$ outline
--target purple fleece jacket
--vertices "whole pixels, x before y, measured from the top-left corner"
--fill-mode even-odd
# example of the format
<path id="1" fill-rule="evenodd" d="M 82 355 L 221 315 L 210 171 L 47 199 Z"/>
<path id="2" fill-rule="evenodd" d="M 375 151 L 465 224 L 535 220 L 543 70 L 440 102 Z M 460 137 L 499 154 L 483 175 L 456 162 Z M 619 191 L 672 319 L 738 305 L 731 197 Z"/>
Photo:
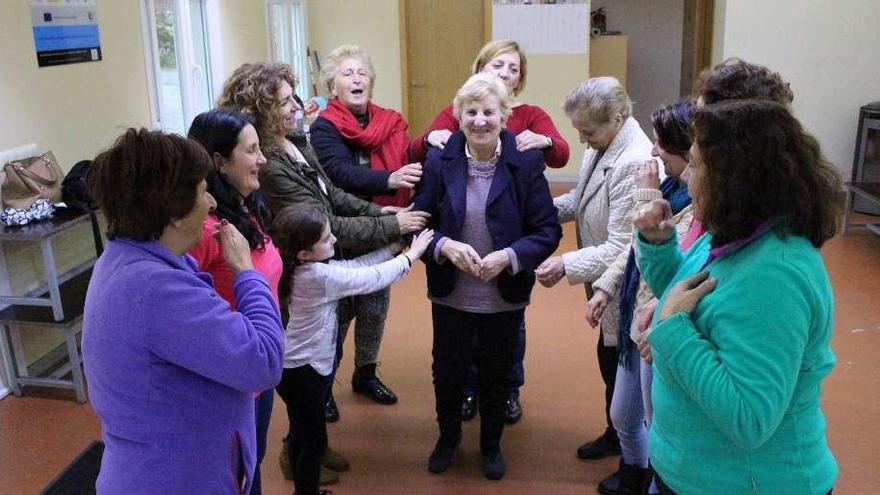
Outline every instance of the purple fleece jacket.
<path id="1" fill-rule="evenodd" d="M 105 448 L 97 487 L 98 493 L 248 493 L 255 464 L 254 392 L 274 387 L 280 379 L 283 362 L 283 336 L 278 308 L 263 275 L 250 269 L 235 275 L 234 288 L 238 312 L 229 311 L 229 305 L 215 292 L 210 274 L 199 272 L 192 257 L 176 255 L 158 243 L 114 239 L 98 261 L 89 286 L 85 306 L 82 343 L 84 364 L 93 406 L 101 421 Z"/>

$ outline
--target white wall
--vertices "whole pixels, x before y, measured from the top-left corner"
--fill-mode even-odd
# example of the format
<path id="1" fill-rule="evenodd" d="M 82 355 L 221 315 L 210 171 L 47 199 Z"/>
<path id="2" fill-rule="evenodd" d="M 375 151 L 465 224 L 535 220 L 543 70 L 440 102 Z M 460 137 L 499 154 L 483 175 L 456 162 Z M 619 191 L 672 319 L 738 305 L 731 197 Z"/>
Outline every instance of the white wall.
<path id="1" fill-rule="evenodd" d="M 780 72 L 791 85 L 794 95 L 793 111 L 801 121 L 818 139 L 828 159 L 838 167 L 846 180 L 850 178 L 859 107 L 871 101 L 880 99 L 880 0 L 839 0 L 833 3 L 815 0 L 776 0 L 771 8 L 762 0 L 729 0 L 716 3 L 716 32 L 721 44 L 713 50 L 714 63 L 733 56 L 764 65 Z"/>
<path id="2" fill-rule="evenodd" d="M 402 108 L 399 4 L 399 0 L 310 0 L 308 4 L 310 45 L 313 50 L 317 50 L 322 60 L 336 47 L 343 44 L 357 44 L 371 56 L 376 76 L 372 100 L 378 105 L 398 110 Z"/>
<path id="3" fill-rule="evenodd" d="M 681 74 L 681 57 L 683 25 L 684 0 L 592 0 L 591 10 L 601 7 L 606 8 L 607 29 L 621 31 L 629 36 L 627 89 L 634 102 L 634 116 L 645 130 L 651 130 L 650 117 L 654 110 L 679 98 Z"/>
<path id="4" fill-rule="evenodd" d="M 0 149 L 6 149 L 32 142 L 53 150 L 63 169 L 67 169 L 78 160 L 95 156 L 97 150 L 110 144 L 122 127 L 150 125 L 139 4 L 134 0 L 124 2 L 100 1 L 97 6 L 103 61 L 39 68 L 36 61 L 28 1 L 6 1 L 0 16 Z"/>

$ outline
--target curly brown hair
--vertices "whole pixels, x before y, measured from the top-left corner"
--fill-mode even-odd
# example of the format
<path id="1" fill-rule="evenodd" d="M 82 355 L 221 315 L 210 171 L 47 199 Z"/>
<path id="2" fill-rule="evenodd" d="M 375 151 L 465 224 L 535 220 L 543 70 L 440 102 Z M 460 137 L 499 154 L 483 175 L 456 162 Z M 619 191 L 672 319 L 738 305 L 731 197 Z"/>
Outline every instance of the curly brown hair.
<path id="1" fill-rule="evenodd" d="M 254 120 L 262 152 L 268 157 L 282 153 L 277 137 L 285 132 L 279 114 L 280 105 L 276 95 L 283 82 L 287 82 L 295 91 L 298 81 L 289 64 L 260 62 L 257 63 L 246 63 L 236 69 L 224 85 L 223 92 L 217 102 L 218 106 L 249 114 Z"/>
<path id="2" fill-rule="evenodd" d="M 699 107 L 695 113 L 693 125 L 697 150 L 705 167 L 700 186 L 701 221 L 713 235 L 712 243 L 714 247 L 747 237 L 764 221 L 780 219 L 786 227 L 786 232 L 806 237 L 817 249 L 836 232 L 840 209 L 836 196 L 842 185 L 838 171 L 825 158 L 816 139 L 806 131 L 785 105 L 769 100 L 732 100 Z"/>
<path id="3" fill-rule="evenodd" d="M 767 99 L 788 106 L 792 103 L 794 97 L 789 85 L 778 72 L 773 71 L 766 67 L 748 62 L 733 56 L 712 68 L 704 70 L 700 75 L 696 84 L 696 96 L 700 98 L 703 104 L 711 104 L 726 100 L 741 99 Z"/>

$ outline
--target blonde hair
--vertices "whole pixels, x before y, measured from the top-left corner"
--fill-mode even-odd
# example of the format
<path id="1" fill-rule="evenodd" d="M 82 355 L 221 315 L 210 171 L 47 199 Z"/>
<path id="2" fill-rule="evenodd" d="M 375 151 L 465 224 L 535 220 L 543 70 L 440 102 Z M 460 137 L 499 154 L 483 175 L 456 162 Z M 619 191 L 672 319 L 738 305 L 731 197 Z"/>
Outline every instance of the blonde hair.
<path id="1" fill-rule="evenodd" d="M 286 132 L 279 115 L 281 104 L 276 95 L 283 82 L 288 83 L 294 91 L 298 81 L 289 64 L 260 62 L 244 64 L 236 69 L 224 85 L 223 92 L 217 102 L 218 107 L 232 109 L 252 116 L 259 139 L 262 152 L 268 157 L 281 153 L 281 149 L 276 137 Z"/>
<path id="2" fill-rule="evenodd" d="M 526 83 L 527 65 L 526 55 L 517 42 L 512 40 L 494 40 L 484 45 L 474 61 L 472 67 L 472 73 L 477 74 L 481 72 L 489 62 L 498 56 L 505 53 L 514 53 L 518 55 L 520 60 L 519 68 L 520 76 L 518 83 L 513 89 L 513 95 L 516 96 L 520 94 L 524 88 Z"/>
<path id="3" fill-rule="evenodd" d="M 570 118 L 577 115 L 596 125 L 607 125 L 618 113 L 623 121 L 632 115 L 632 102 L 625 89 L 616 78 L 608 76 L 591 78 L 583 82 L 570 91 L 563 104 L 564 113 Z"/>
<path id="4" fill-rule="evenodd" d="M 360 60 L 363 64 L 370 80 L 370 91 L 367 98 L 372 98 L 372 90 L 375 80 L 375 73 L 370 56 L 362 49 L 358 45 L 349 44 L 339 46 L 330 52 L 325 59 L 324 65 L 321 70 L 320 75 L 320 79 L 323 85 L 332 93 L 335 78 L 338 72 L 338 67 L 344 60 L 352 58 Z"/>
<path id="5" fill-rule="evenodd" d="M 498 98 L 503 124 L 512 111 L 512 98 L 503 82 L 498 78 L 490 74 L 478 73 L 470 77 L 458 91 L 455 96 L 453 102 L 453 113 L 457 120 L 461 121 L 461 115 L 464 106 L 468 103 L 478 101 L 482 101 L 489 96 L 494 96 Z"/>

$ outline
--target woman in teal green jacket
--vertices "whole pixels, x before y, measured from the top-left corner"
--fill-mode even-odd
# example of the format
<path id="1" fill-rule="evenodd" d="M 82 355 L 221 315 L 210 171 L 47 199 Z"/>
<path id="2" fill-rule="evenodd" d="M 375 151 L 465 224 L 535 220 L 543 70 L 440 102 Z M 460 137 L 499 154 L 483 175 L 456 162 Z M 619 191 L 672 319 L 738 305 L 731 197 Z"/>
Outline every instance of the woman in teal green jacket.
<path id="1" fill-rule="evenodd" d="M 644 277 L 655 294 L 662 294 L 648 338 L 654 359 L 653 405 L 654 417 L 650 434 L 651 459 L 662 494 L 774 494 L 823 495 L 831 491 L 839 468 L 826 442 L 825 421 L 819 402 L 822 382 L 836 362 L 829 345 L 833 323 L 833 297 L 830 282 L 818 248 L 835 233 L 838 215 L 835 196 L 840 189 L 840 177 L 822 155 L 818 144 L 783 105 L 771 101 L 741 100 L 702 106 L 695 115 L 689 182 L 695 213 L 708 231 L 682 254 L 676 245 L 668 202 L 656 200 L 637 212 L 633 222 L 638 231 L 638 259 Z"/>

